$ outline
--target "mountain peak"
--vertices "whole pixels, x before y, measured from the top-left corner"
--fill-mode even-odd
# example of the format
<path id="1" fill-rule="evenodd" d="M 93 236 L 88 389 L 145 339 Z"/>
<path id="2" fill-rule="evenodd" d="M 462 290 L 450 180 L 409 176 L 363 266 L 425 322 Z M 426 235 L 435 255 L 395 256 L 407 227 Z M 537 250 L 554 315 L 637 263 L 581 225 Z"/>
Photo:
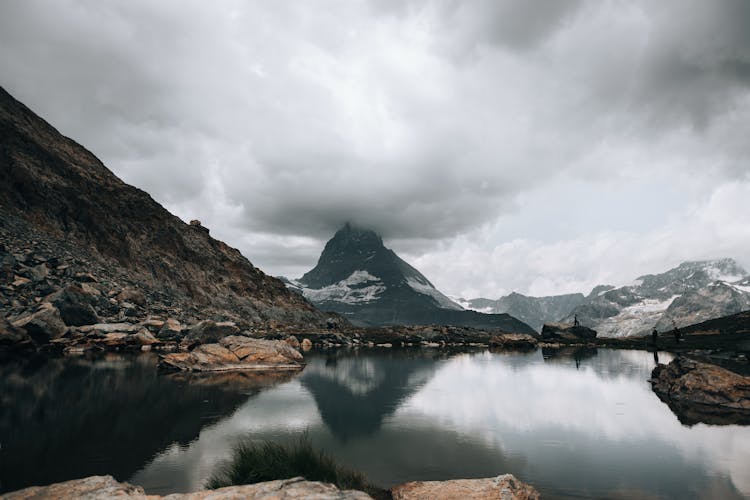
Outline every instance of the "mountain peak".
<path id="1" fill-rule="evenodd" d="M 336 232 L 334 236 L 325 247 L 332 243 L 340 247 L 365 247 L 369 248 L 376 247 L 383 247 L 382 237 L 374 231 L 352 225 L 350 222 L 346 222 L 344 226 Z"/>

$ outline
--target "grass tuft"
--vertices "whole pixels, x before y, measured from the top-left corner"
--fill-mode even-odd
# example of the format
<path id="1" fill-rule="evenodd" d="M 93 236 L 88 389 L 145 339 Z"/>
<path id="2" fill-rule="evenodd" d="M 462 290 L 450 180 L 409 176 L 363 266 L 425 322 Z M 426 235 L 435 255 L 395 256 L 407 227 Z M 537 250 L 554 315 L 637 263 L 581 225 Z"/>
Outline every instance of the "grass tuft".
<path id="1" fill-rule="evenodd" d="M 307 435 L 303 434 L 299 439 L 289 444 L 282 444 L 271 442 L 255 443 L 248 441 L 237 444 L 233 449 L 231 460 L 219 466 L 206 483 L 207 488 L 214 489 L 229 486 L 255 483 L 301 476 L 310 481 L 319 481 L 333 484 L 342 489 L 354 489 L 364 491 L 376 497 L 382 497 L 383 491 L 369 483 L 362 473 L 337 464 L 329 455 L 314 449 Z"/>

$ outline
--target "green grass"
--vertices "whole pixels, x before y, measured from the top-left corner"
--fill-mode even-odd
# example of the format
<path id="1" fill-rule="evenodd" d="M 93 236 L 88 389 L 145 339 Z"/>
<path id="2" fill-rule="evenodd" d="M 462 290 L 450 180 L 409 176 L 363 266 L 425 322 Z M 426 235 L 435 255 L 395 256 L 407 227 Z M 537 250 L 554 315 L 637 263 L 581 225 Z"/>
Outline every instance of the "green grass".
<path id="1" fill-rule="evenodd" d="M 354 489 L 364 491 L 375 497 L 383 498 L 383 490 L 374 486 L 368 482 L 362 473 L 337 464 L 329 455 L 314 449 L 307 435 L 303 434 L 299 439 L 289 444 L 281 444 L 273 442 L 254 443 L 249 441 L 238 443 L 233 449 L 231 460 L 217 468 L 206 484 L 209 489 L 283 479 L 301 476 L 308 480 L 331 483 L 342 489 Z"/>

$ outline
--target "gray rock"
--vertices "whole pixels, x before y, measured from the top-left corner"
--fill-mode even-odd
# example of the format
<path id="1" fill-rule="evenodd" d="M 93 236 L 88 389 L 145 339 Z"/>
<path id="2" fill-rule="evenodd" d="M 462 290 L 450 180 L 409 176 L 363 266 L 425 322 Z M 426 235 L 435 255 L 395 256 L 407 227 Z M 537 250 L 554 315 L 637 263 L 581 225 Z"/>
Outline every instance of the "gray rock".
<path id="1" fill-rule="evenodd" d="M 60 311 L 60 315 L 66 325 L 73 326 L 80 326 L 98 323 L 99 319 L 91 303 L 94 297 L 85 291 L 79 285 L 70 285 L 52 295 L 49 299 L 55 306 Z"/>
<path id="2" fill-rule="evenodd" d="M 237 334 L 241 330 L 232 322 L 215 322 L 211 320 L 204 320 L 192 326 L 185 337 L 183 343 L 189 345 L 214 343 L 225 337 Z"/>
<path id="3" fill-rule="evenodd" d="M 15 327 L 24 329 L 36 343 L 41 344 L 47 343 L 64 335 L 66 331 L 66 326 L 62 319 L 58 310 L 55 306 L 48 302 L 44 302 L 37 311 L 18 320 L 12 323 Z"/>
<path id="4" fill-rule="evenodd" d="M 0 318 L 0 346 L 10 346 L 19 347 L 30 343 L 31 339 L 25 329 L 14 326 L 4 318 Z"/>
<path id="5" fill-rule="evenodd" d="M 542 338 L 547 339 L 554 339 L 583 340 L 588 340 L 595 339 L 597 335 L 596 331 L 590 328 L 582 326 L 575 326 L 571 324 L 563 323 L 548 323 L 543 326 L 541 334 Z"/>

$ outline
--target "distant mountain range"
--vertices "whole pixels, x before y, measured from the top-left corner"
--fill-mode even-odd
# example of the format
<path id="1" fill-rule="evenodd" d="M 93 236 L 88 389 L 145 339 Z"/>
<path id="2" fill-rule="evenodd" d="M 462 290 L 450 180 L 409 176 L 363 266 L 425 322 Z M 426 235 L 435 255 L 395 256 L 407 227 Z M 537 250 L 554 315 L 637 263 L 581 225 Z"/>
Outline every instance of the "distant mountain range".
<path id="1" fill-rule="evenodd" d="M 511 314 L 538 330 L 544 322 L 559 321 L 572 322 L 575 315 L 582 324 L 596 329 L 601 336 L 619 337 L 648 334 L 654 326 L 661 331 L 672 329 L 673 323 L 681 327 L 750 309 L 750 274 L 732 259 L 727 258 L 718 260 L 685 262 L 674 268 L 660 274 L 641 276 L 631 284 L 617 288 L 610 286 L 597 286 L 587 297 L 580 293 L 545 297 L 530 297 L 515 293 L 494 300 L 484 299 L 457 299 L 462 306 L 483 312 Z"/>
<path id="2" fill-rule="evenodd" d="M 487 314 L 465 309 L 435 288 L 427 278 L 385 246 L 380 236 L 371 230 L 362 229 L 346 224 L 327 242 L 317 264 L 313 269 L 297 280 L 283 279 L 289 288 L 302 294 L 319 309 L 339 313 L 355 324 L 367 326 L 425 324 L 448 324 L 481 328 L 494 328 L 523 333 L 536 333 L 530 326 L 505 313 Z"/>

